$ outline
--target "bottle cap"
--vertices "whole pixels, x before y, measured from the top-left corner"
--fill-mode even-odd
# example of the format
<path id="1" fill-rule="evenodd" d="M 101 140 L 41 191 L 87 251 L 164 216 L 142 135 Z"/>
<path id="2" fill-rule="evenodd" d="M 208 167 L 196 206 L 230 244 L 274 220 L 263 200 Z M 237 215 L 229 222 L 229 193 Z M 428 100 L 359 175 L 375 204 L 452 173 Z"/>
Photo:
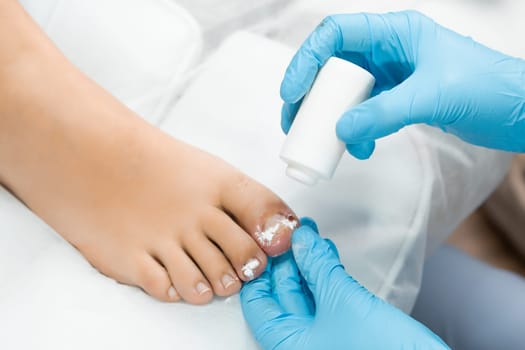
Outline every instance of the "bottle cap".
<path id="1" fill-rule="evenodd" d="M 310 169 L 299 164 L 289 164 L 286 170 L 286 174 L 290 177 L 306 185 L 312 186 L 316 184 L 320 176 L 318 173 Z"/>

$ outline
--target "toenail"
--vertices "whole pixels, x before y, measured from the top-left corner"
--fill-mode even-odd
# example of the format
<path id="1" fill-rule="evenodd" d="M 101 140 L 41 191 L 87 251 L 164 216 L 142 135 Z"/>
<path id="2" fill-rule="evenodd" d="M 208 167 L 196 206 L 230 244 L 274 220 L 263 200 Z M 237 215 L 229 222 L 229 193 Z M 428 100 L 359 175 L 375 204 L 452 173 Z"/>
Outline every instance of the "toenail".
<path id="1" fill-rule="evenodd" d="M 230 274 L 224 274 L 221 280 L 222 284 L 224 289 L 227 289 L 234 284 L 235 284 L 236 279 Z"/>
<path id="2" fill-rule="evenodd" d="M 260 243 L 262 247 L 269 247 L 279 242 L 277 242 L 281 237 L 284 233 L 293 231 L 294 229 L 298 227 L 299 222 L 293 215 L 289 215 L 275 214 L 265 221 L 264 227 L 258 226 L 255 234 L 256 239 Z"/>
<path id="3" fill-rule="evenodd" d="M 199 295 L 203 295 L 203 294 L 208 292 L 212 290 L 205 284 L 206 283 L 200 282 L 196 285 L 196 290 Z"/>
<path id="4" fill-rule="evenodd" d="M 255 271 L 260 265 L 261 264 L 259 260 L 255 258 L 251 258 L 245 265 L 243 265 L 241 269 L 245 277 L 249 280 L 250 280 L 254 279 L 255 275 Z"/>
<path id="5" fill-rule="evenodd" d="M 168 295 L 170 299 L 175 299 L 178 295 L 178 294 L 174 287 L 173 286 L 169 286 L 171 287 L 168 290 Z"/>

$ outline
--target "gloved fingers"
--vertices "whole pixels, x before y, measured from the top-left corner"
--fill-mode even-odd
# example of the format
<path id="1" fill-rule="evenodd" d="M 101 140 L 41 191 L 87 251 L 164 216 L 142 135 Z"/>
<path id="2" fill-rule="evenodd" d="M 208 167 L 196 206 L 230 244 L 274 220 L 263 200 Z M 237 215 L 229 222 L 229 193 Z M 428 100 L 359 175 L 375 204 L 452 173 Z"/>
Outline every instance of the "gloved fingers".
<path id="1" fill-rule="evenodd" d="M 282 107 L 281 112 L 281 128 L 285 134 L 289 134 L 288 133 L 294 120 L 298 110 L 302 102 L 302 99 L 295 103 L 289 103 L 285 102 Z"/>
<path id="2" fill-rule="evenodd" d="M 312 317 L 306 317 L 295 315 L 285 312 L 279 303 L 275 298 L 272 292 L 270 276 L 268 272 L 264 272 L 259 278 L 249 282 L 244 283 L 240 293 L 241 304 L 244 316 L 257 341 L 262 345 L 263 349 L 276 349 L 285 348 L 284 344 L 286 340 L 292 341 L 291 338 L 299 335 L 301 330 L 304 331 L 311 324 Z"/>
<path id="3" fill-rule="evenodd" d="M 301 285 L 305 299 L 308 305 L 308 309 L 310 310 L 312 314 L 315 314 L 315 310 L 316 310 L 314 298 L 312 293 L 303 277 L 299 270 L 299 274 L 301 281 Z M 308 217 L 302 217 L 300 220 L 302 226 L 306 226 L 312 229 L 315 233 L 319 234 L 319 230 L 316 222 L 312 218 Z"/>
<path id="4" fill-rule="evenodd" d="M 336 23 L 330 17 L 326 17 L 308 37 L 294 56 L 286 71 L 280 90 L 281 98 L 288 103 L 294 103 L 300 100 L 310 88 L 319 70 L 329 58 L 335 55 L 342 45 L 342 39 L 340 31 Z"/>
<path id="5" fill-rule="evenodd" d="M 293 258 L 292 251 L 273 259 L 273 270 L 271 274 L 271 281 L 275 297 L 281 307 L 285 312 L 297 315 L 312 315 L 314 311 L 312 307 L 313 303 L 311 299 L 311 294 L 305 292 L 303 283 L 296 264 Z"/>
<path id="6" fill-rule="evenodd" d="M 329 16 L 334 22 L 335 26 L 341 34 L 339 51 L 357 53 L 361 54 L 368 58 L 368 63 L 377 65 L 383 62 L 387 62 L 406 65 L 412 65 L 415 60 L 415 52 L 412 51 L 418 43 L 414 43 L 412 38 L 416 37 L 425 25 L 435 25 L 434 22 L 424 15 L 416 11 L 408 11 L 393 12 L 382 14 L 367 13 L 345 14 L 341 14 Z"/>
<path id="7" fill-rule="evenodd" d="M 342 273 L 341 277 L 346 279 L 346 274 L 337 256 L 333 251 L 331 245 L 323 239 L 308 226 L 302 226 L 294 231 L 292 238 L 292 249 L 295 260 L 299 270 L 306 282 L 314 297 L 316 305 L 323 295 L 324 289 L 330 290 L 330 284 L 329 280 L 331 280 L 335 271 L 340 270 Z"/>
<path id="8" fill-rule="evenodd" d="M 312 229 L 315 233 L 319 234 L 319 230 L 317 224 L 312 218 L 308 217 L 302 217 L 300 220 L 302 226 L 307 226 Z M 329 245 L 333 253 L 339 258 L 339 253 L 334 242 L 327 238 L 324 238 L 325 242 Z"/>
<path id="9" fill-rule="evenodd" d="M 414 11 L 383 14 L 343 14 L 326 17 L 304 42 L 293 58 L 288 67 L 281 85 L 281 98 L 288 103 L 294 103 L 304 96 L 311 86 L 319 70 L 330 57 L 335 56 L 347 59 L 370 71 L 373 75 L 387 74 L 376 78 L 379 83 L 384 80 L 400 82 L 406 78 L 414 68 L 416 55 L 411 49 L 413 44 L 412 35 L 418 35 L 410 31 L 412 27 L 423 21 L 426 17 Z M 396 76 L 390 76 L 392 71 L 396 71 Z M 388 64 L 390 69 L 383 69 Z M 398 66 L 393 70 L 393 64 Z"/>
<path id="10" fill-rule="evenodd" d="M 311 229 L 317 233 L 319 233 L 319 230 L 317 224 L 312 218 L 308 217 L 302 217 L 300 220 L 301 225 L 310 227 Z"/>
<path id="11" fill-rule="evenodd" d="M 375 149 L 375 142 L 373 141 L 369 141 L 367 142 L 355 144 L 347 144 L 346 147 L 347 150 L 351 155 L 360 160 L 365 160 L 369 158 L 371 156 Z"/>
<path id="12" fill-rule="evenodd" d="M 340 261 L 340 255 L 336 246 L 334 242 L 331 240 L 327 238 L 324 238 L 325 241 L 329 246 L 331 250 L 336 256 Z"/>
<path id="13" fill-rule="evenodd" d="M 367 100 L 345 112 L 336 125 L 336 134 L 344 143 L 349 144 L 369 143 L 377 139 L 396 132 L 405 126 L 417 122 L 423 122 L 427 116 L 431 115 L 434 104 L 428 104 L 422 103 L 422 99 L 418 90 L 421 90 L 421 86 L 417 87 L 417 79 L 411 77 L 401 84 L 390 90 L 384 92 Z M 429 94 L 432 92 L 424 92 L 424 94 Z"/>
<path id="14" fill-rule="evenodd" d="M 263 327 L 265 323 L 280 317 L 284 312 L 280 305 L 274 296 L 271 283 L 271 278 L 269 272 L 264 272 L 260 277 L 252 281 L 244 283 L 240 293 L 241 304 L 245 318 L 251 328 L 255 333 Z"/>
<path id="15" fill-rule="evenodd" d="M 317 224 L 312 218 L 308 217 L 303 217 L 299 220 L 302 226 L 307 226 L 312 229 L 315 233 L 319 234 L 319 230 Z M 335 244 L 331 239 L 325 238 L 324 240 L 330 247 L 331 251 L 337 256 L 338 260 L 340 256 L 337 248 Z"/>

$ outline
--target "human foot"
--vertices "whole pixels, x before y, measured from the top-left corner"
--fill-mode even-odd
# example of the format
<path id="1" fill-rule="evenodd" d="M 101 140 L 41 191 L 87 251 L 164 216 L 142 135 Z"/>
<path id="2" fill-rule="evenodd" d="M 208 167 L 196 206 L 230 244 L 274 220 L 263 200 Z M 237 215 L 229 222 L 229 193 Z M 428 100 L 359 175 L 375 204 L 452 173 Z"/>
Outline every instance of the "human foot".
<path id="1" fill-rule="evenodd" d="M 156 298 L 168 301 L 181 299 L 197 304 L 208 302 L 214 293 L 220 296 L 227 296 L 237 292 L 241 286 L 240 280 L 252 280 L 266 268 L 266 254 L 275 255 L 288 250 L 290 234 L 297 224 L 297 219 L 291 210 L 273 193 L 219 159 L 170 137 L 140 121 L 132 120 L 135 126 L 126 132 L 113 130 L 75 145 L 75 153 L 65 148 L 53 156 L 62 166 L 46 169 L 51 173 L 39 177 L 41 185 L 31 191 L 16 191 L 27 204 L 71 243 L 101 272 L 123 283 L 137 285 Z M 257 239 L 263 250 L 255 243 Z"/>
<path id="2" fill-rule="evenodd" d="M 175 140 L 143 121 L 73 67 L 18 9 L 11 18 L 18 20 L 12 47 L 0 52 L 0 60 L 7 62 L 0 71 L 0 181 L 74 246 L 101 272 L 121 282 L 139 286 L 156 298 L 167 301 L 184 300 L 196 304 L 208 303 L 214 293 L 223 297 L 239 291 L 241 280 L 253 279 L 262 272 L 266 263 L 266 254 L 277 255 L 288 248 L 290 233 L 298 222 L 291 210 L 274 194 L 216 157 Z M 17 2 L 12 2 L 13 9 L 18 8 Z M 263 249 L 255 243 L 257 238 Z"/>

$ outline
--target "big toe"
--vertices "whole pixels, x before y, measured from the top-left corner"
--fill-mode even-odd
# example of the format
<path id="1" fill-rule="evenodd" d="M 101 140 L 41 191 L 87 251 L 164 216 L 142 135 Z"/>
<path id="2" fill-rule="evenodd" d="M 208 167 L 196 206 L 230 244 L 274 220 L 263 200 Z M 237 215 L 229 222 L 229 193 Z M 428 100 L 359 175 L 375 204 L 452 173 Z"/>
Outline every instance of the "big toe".
<path id="1" fill-rule="evenodd" d="M 270 256 L 278 256 L 289 250 L 291 242 L 291 235 L 294 229 L 299 226 L 299 220 L 293 211 L 289 208 L 287 204 L 269 189 L 243 174 L 237 176 L 232 178 L 228 185 L 222 193 L 221 203 L 230 216 L 248 233 L 252 236 L 265 253 Z"/>

